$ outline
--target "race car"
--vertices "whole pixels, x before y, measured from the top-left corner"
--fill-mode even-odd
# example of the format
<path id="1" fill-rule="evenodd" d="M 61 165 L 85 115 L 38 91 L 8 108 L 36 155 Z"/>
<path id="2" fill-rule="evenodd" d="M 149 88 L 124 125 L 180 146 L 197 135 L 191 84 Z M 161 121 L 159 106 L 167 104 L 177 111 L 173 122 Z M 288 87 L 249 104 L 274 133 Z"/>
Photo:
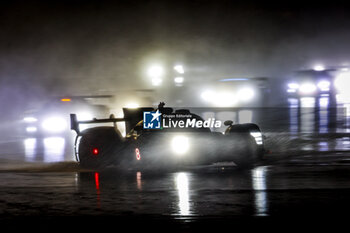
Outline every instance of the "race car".
<path id="1" fill-rule="evenodd" d="M 22 119 L 22 131 L 28 136 L 39 136 L 64 135 L 69 134 L 69 119 L 68 115 L 73 111 L 75 111 L 79 120 L 86 120 L 93 119 L 94 116 L 100 117 L 110 113 L 105 105 L 95 105 L 88 102 L 88 99 L 99 98 L 107 98 L 110 96 L 65 96 L 63 97 L 52 97 L 45 101 L 43 105 L 36 108 L 30 109 L 25 112 Z"/>
<path id="2" fill-rule="evenodd" d="M 327 96 L 331 96 L 335 94 L 334 75 L 335 69 L 328 69 L 320 71 L 314 70 L 301 70 L 294 73 L 291 78 L 287 80 L 285 87 L 286 87 L 286 91 L 289 97 L 295 98 L 300 97 L 310 97 Z"/>
<path id="3" fill-rule="evenodd" d="M 233 162 L 240 167 L 251 167 L 263 158 L 264 152 L 264 145 L 263 136 L 259 127 L 255 124 L 234 124 L 230 120 L 223 122 L 227 128 L 224 133 L 220 132 L 212 132 L 210 128 L 205 126 L 205 120 L 199 116 L 185 109 L 174 110 L 160 105 L 158 109 L 148 108 L 144 108 L 132 109 L 124 108 L 124 118 L 116 118 L 112 115 L 107 119 L 96 119 L 88 121 L 78 121 L 76 114 L 71 114 L 71 129 L 75 131 L 77 135 L 75 142 L 75 152 L 76 158 L 80 165 L 87 168 L 102 168 L 113 164 L 123 168 L 148 169 L 177 168 L 184 166 L 209 165 L 220 162 Z M 158 128 L 149 129 L 145 123 L 145 113 L 152 112 L 158 116 L 162 115 L 163 119 L 162 126 Z M 79 128 L 81 124 L 88 124 L 109 123 L 113 123 L 114 126 L 105 126 L 89 128 L 81 132 Z M 125 122 L 126 127 L 128 134 L 123 138 L 116 126 L 118 122 Z M 193 123 L 190 127 L 181 127 L 186 125 L 183 121 Z M 174 127 L 169 127 L 170 123 Z"/>

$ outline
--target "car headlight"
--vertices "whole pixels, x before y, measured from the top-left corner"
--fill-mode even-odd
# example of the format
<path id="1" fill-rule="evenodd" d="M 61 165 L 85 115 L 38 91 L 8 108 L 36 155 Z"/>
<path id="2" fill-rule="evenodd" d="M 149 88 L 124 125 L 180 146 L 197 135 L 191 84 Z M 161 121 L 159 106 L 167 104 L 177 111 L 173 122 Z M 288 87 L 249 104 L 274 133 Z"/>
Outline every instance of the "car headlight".
<path id="1" fill-rule="evenodd" d="M 45 119 L 42 124 L 43 129 L 50 132 L 63 132 L 67 127 L 67 123 L 64 118 L 56 117 L 50 117 L 52 118 Z"/>
<path id="2" fill-rule="evenodd" d="M 316 90 L 317 89 L 315 85 L 312 83 L 305 83 L 301 85 L 299 89 L 300 93 L 303 94 L 313 94 Z"/>
<path id="3" fill-rule="evenodd" d="M 233 93 L 225 91 L 221 92 L 214 92 L 210 90 L 206 90 L 201 93 L 201 97 L 204 101 L 209 103 L 215 106 L 216 107 L 230 107 L 235 106 L 237 101 L 235 96 Z"/>
<path id="4" fill-rule="evenodd" d="M 188 152 L 190 147 L 189 142 L 189 141 L 188 137 L 184 136 L 176 136 L 172 139 L 171 143 L 171 147 L 173 152 L 178 155 L 183 155 Z"/>
<path id="5" fill-rule="evenodd" d="M 288 86 L 287 92 L 290 93 L 295 93 L 299 88 L 299 84 L 297 83 L 288 83 L 287 87 Z"/>
<path id="6" fill-rule="evenodd" d="M 29 123 L 37 122 L 37 118 L 33 117 L 25 117 L 24 116 L 23 121 Z"/>
<path id="7" fill-rule="evenodd" d="M 322 91 L 329 91 L 330 89 L 330 82 L 326 80 L 324 80 L 317 83 L 318 88 Z"/>
<path id="8" fill-rule="evenodd" d="M 244 102 L 251 101 L 254 97 L 255 93 L 253 89 L 251 88 L 243 88 L 239 90 L 237 94 L 238 95 L 238 99 Z"/>
<path id="9" fill-rule="evenodd" d="M 288 88 L 293 89 L 298 89 L 299 88 L 299 84 L 297 83 L 288 83 Z"/>
<path id="10" fill-rule="evenodd" d="M 33 126 L 29 126 L 31 127 L 26 127 L 26 132 L 29 133 L 33 133 L 37 132 L 37 128 Z"/>
<path id="11" fill-rule="evenodd" d="M 213 91 L 209 90 L 205 90 L 207 91 L 203 91 L 201 94 L 201 97 L 204 101 L 209 102 L 213 100 L 215 95 Z"/>

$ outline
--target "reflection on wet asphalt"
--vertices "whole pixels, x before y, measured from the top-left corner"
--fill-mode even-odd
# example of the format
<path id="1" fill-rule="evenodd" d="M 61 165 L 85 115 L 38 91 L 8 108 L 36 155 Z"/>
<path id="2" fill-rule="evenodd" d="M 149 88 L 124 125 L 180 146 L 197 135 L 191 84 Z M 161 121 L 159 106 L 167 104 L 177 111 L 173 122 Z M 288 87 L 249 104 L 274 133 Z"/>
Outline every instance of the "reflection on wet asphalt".
<path id="1" fill-rule="evenodd" d="M 350 173 L 349 154 L 345 153 L 339 154 L 334 153 L 322 155 L 309 155 L 293 156 L 276 160 L 266 160 L 262 165 L 250 170 L 239 170 L 234 167 L 224 167 L 216 166 L 193 168 L 169 172 L 131 171 L 119 172 L 112 168 L 102 171 L 85 171 L 74 162 L 32 163 L 20 167 L 0 170 L 0 223 L 4 218 L 5 228 L 24 230 L 28 228 L 35 229 L 39 226 L 46 230 L 53 226 L 60 231 L 66 231 L 65 223 L 72 227 L 73 231 L 98 231 L 103 227 L 114 227 L 116 223 L 120 226 L 140 230 L 146 229 L 170 232 L 198 232 L 204 230 L 215 230 L 221 226 L 247 229 L 254 229 L 281 223 L 288 225 L 292 218 L 295 223 L 307 224 L 315 229 L 315 223 L 322 221 L 333 226 L 334 222 L 343 225 L 347 221 L 338 220 L 346 218 L 350 205 Z M 273 220 L 261 221 L 261 218 Z"/>
<path id="2" fill-rule="evenodd" d="M 149 173 L 139 171 L 123 173 L 113 171 L 95 172 L 20 172 L 12 173 L 6 172 L 0 173 L 0 205 L 1 215 L 15 216 L 20 215 L 63 215 L 67 216 L 82 215 L 151 215 L 168 216 L 175 219 L 198 218 L 202 216 L 275 216 L 296 214 L 300 215 L 309 214 L 317 215 L 322 214 L 330 215 L 329 210 L 340 212 L 346 210 L 350 207 L 350 181 L 349 166 L 304 166 L 273 165 L 269 166 L 261 166 L 249 171 L 240 171 L 233 169 L 212 168 L 203 170 L 190 170 L 168 173 Z"/>

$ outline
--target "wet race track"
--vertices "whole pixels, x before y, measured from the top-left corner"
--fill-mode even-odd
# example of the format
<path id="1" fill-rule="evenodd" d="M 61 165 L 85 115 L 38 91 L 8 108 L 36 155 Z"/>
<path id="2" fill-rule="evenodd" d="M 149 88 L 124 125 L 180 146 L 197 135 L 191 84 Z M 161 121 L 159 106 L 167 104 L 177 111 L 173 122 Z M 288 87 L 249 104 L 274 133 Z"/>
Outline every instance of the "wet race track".
<path id="1" fill-rule="evenodd" d="M 241 170 L 230 164 L 217 164 L 205 167 L 191 167 L 167 172 L 129 170 L 121 172 L 112 167 L 96 171 L 83 169 L 75 162 L 70 138 L 56 137 L 39 138 L 17 137 L 1 140 L 0 207 L 0 214 L 4 223 L 8 228 L 15 229 L 25 226 L 39 229 L 54 225 L 61 230 L 65 229 L 64 223 L 73 223 L 74 229 L 98 229 L 102 226 L 115 224 L 132 228 L 168 229 L 165 231 L 188 231 L 219 226 L 241 226 L 249 228 L 254 226 L 246 223 L 255 222 L 254 227 L 266 224 L 287 223 L 292 227 L 301 222 L 322 228 L 323 224 L 346 223 L 342 219 L 347 218 L 350 205 L 350 153 L 349 132 L 345 123 L 332 129 L 328 127 L 317 127 L 311 131 L 293 130 L 303 124 L 290 125 L 289 133 L 265 130 L 267 152 L 264 160 L 253 169 Z"/>

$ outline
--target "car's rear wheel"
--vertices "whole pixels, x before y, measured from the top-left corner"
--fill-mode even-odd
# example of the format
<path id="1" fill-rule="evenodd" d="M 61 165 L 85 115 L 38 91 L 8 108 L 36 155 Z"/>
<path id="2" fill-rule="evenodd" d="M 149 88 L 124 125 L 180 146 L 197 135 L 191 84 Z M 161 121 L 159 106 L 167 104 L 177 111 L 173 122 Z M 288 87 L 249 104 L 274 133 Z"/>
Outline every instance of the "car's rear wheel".
<path id="1" fill-rule="evenodd" d="M 82 132 L 82 136 L 78 148 L 78 155 L 79 161 L 81 166 L 87 168 L 100 168 L 105 167 L 112 164 L 116 161 L 116 154 L 122 149 L 123 143 L 123 139 L 119 132 L 113 127 L 97 127 L 88 129 Z"/>

